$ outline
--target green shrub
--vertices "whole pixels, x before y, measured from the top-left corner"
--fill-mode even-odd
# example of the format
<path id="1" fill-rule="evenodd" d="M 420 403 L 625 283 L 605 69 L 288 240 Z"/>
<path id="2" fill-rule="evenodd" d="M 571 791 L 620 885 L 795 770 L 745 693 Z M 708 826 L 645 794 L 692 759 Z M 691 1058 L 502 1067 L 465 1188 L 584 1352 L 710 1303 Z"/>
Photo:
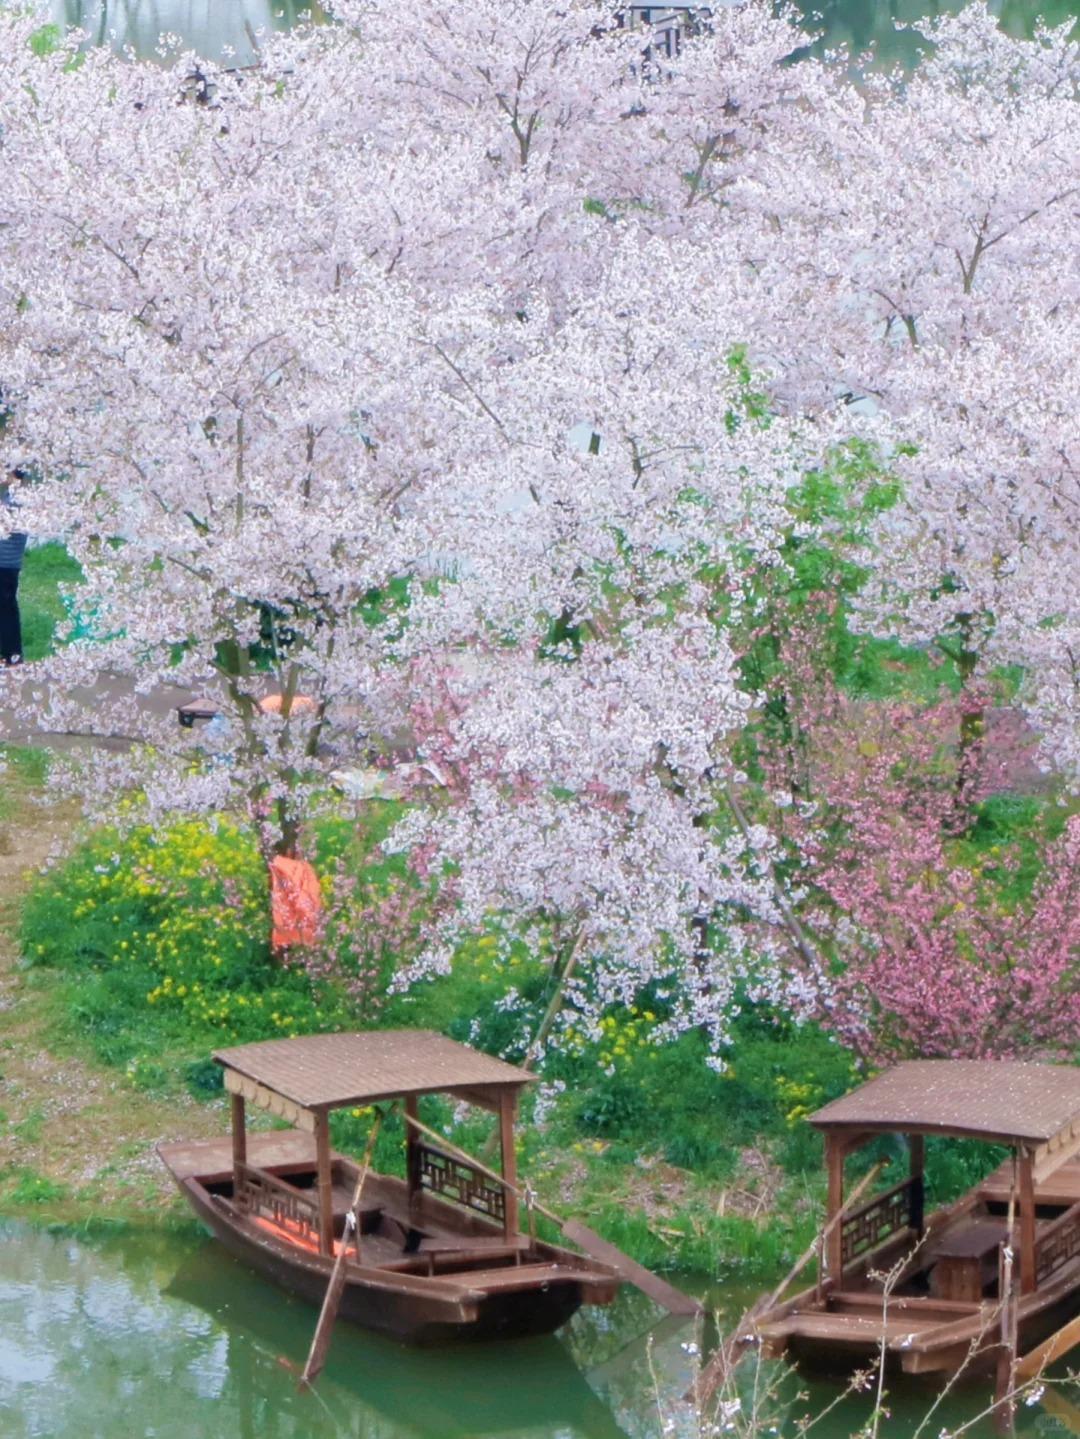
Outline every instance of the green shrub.
<path id="1" fill-rule="evenodd" d="M 669 1163 L 723 1181 L 736 1170 L 742 1149 L 767 1145 L 789 1173 L 817 1172 L 821 1163 L 821 1139 L 805 1121 L 806 1114 L 850 1088 L 855 1076 L 850 1056 L 813 1024 L 798 1026 L 767 1011 L 748 1008 L 735 1024 L 727 1069 L 717 1073 L 710 1065 L 707 1038 L 700 1032 L 683 1033 L 675 1042 L 652 1043 L 656 1012 L 638 1007 L 605 1016 L 603 1040 L 548 1059 L 544 1072 L 565 1084 L 562 1102 L 552 1123 L 561 1138 L 582 1132 L 615 1141 L 629 1153 L 656 1153 Z"/>
<path id="2" fill-rule="evenodd" d="M 29 963 L 57 968 L 70 978 L 62 990 L 70 1030 L 88 1040 L 101 1061 L 127 1068 L 134 1083 L 153 1088 L 165 1082 L 159 1066 L 146 1063 L 160 1048 L 174 1048 L 203 1058 L 214 1046 L 339 1026 L 341 1004 L 328 985 L 315 985 L 304 969 L 279 966 L 270 955 L 266 875 L 251 835 L 233 824 L 182 822 L 157 832 L 142 827 L 125 836 L 101 830 L 37 885 L 25 903 L 21 925 L 22 950 Z M 195 1081 L 187 1070 L 188 1084 L 205 1085 L 205 1073 Z"/>
<path id="3" fill-rule="evenodd" d="M 67 1197 L 69 1191 L 67 1186 L 40 1174 L 30 1168 L 22 1168 L 14 1171 L 15 1182 L 7 1191 L 6 1196 L 7 1202 L 14 1206 L 30 1206 L 54 1203 Z"/>
<path id="4" fill-rule="evenodd" d="M 183 1071 L 184 1082 L 189 1092 L 196 1098 L 210 1098 L 222 1092 L 224 1087 L 222 1066 L 212 1059 L 197 1059 L 186 1065 Z"/>

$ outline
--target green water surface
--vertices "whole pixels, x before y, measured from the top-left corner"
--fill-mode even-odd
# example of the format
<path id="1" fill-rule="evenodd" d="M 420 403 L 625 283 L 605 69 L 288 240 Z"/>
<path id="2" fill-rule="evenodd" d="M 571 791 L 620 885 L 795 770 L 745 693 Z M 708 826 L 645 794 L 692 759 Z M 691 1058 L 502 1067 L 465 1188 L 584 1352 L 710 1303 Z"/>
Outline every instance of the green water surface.
<path id="1" fill-rule="evenodd" d="M 248 64 L 254 59 L 252 36 L 261 30 L 287 28 L 301 16 L 313 12 L 322 16 L 320 0 L 51 0 L 55 23 L 83 28 L 95 42 L 131 47 L 141 56 L 153 55 L 163 31 L 178 35 L 184 43 L 209 58 Z M 812 30 L 820 32 L 823 47 L 850 46 L 856 51 L 872 50 L 882 59 L 912 63 L 921 51 L 917 22 L 928 16 L 956 12 L 963 0 L 796 0 L 795 6 Z M 989 8 L 1011 34 L 1030 34 L 1039 17 L 1054 25 L 1080 17 L 1080 0 L 990 0 Z"/>
<path id="2" fill-rule="evenodd" d="M 229 1258 L 216 1242 L 198 1235 L 142 1230 L 89 1239 L 11 1223 L 0 1226 L 0 1434 L 5 1439 L 301 1439 L 655 1439 L 702 1439 L 703 1432 L 684 1396 L 696 1372 L 698 1345 L 710 1343 L 710 1330 L 664 1316 L 643 1296 L 628 1290 L 612 1308 L 583 1310 L 557 1337 L 416 1351 L 339 1324 L 325 1372 L 313 1393 L 297 1393 L 294 1371 L 306 1357 L 317 1313 Z M 772 1364 L 757 1372 L 752 1358 L 740 1371 L 744 1405 L 749 1408 L 754 1387 L 780 1375 L 780 1392 L 767 1410 L 773 1434 L 796 1435 L 799 1416 L 823 1410 L 842 1393 L 842 1382 L 819 1377 L 809 1382 Z M 909 1380 L 895 1386 L 880 1439 L 913 1439 L 934 1400 L 934 1385 Z M 987 1400 L 985 1384 L 971 1384 L 951 1397 L 921 1431 L 930 1439 L 977 1413 Z M 868 1395 L 846 1401 L 811 1431 L 822 1439 L 848 1439 L 870 1412 Z M 713 1288 L 703 1294 L 731 1322 L 752 1296 L 745 1288 Z M 1054 1417 L 1035 1407 L 1022 1413 L 1018 1429 L 1024 1435 L 1068 1433 Z M 979 1424 L 974 1439 L 989 1439 L 990 1425 Z"/>

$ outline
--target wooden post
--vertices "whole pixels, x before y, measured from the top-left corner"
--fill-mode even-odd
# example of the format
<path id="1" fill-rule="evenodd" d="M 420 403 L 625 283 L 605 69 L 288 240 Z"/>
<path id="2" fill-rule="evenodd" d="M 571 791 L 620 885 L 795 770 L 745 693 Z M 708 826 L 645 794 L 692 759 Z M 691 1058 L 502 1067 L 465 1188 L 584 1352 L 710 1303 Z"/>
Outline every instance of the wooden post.
<path id="1" fill-rule="evenodd" d="M 246 1162 L 245 1098 L 236 1092 L 230 1094 L 231 1104 L 232 1149 L 234 1196 L 240 1183 L 240 1169 Z"/>
<path id="2" fill-rule="evenodd" d="M 410 1213 L 415 1212 L 419 1207 L 422 1195 L 420 1171 L 420 1133 L 408 1121 L 418 1119 L 418 1100 L 415 1095 L 405 1096 L 404 1104 L 406 1119 L 406 1164 L 407 1198 Z"/>
<path id="3" fill-rule="evenodd" d="M 517 1099 L 516 1091 L 508 1090 L 501 1093 L 499 1101 L 499 1116 L 502 1175 L 509 1185 L 516 1185 L 516 1156 L 514 1144 L 514 1135 Z M 504 1236 L 508 1242 L 517 1236 L 519 1230 L 518 1195 L 511 1189 L 505 1189 L 504 1194 L 505 1213 L 504 1226 Z"/>
<path id="4" fill-rule="evenodd" d="M 846 1135 L 839 1133 L 829 1133 L 826 1137 L 827 1194 L 826 1215 L 826 1225 L 836 1216 L 843 1206 L 844 1198 L 844 1160 L 846 1148 Z M 824 1261 L 825 1278 L 838 1285 L 842 1275 L 842 1224 L 834 1224 L 826 1235 Z"/>
<path id="5" fill-rule="evenodd" d="M 328 1114 L 324 1112 L 315 1114 L 315 1127 L 318 1199 L 319 1206 L 320 1252 L 325 1255 L 333 1254 L 333 1206 L 330 1144 Z"/>
<path id="6" fill-rule="evenodd" d="M 1034 1292 L 1036 1285 L 1035 1256 L 1035 1231 L 1036 1223 L 1033 1166 L 1033 1158 L 1030 1150 L 1022 1148 L 1019 1154 L 1020 1263 L 1021 1284 L 1020 1293 L 1025 1294 Z"/>
<path id="7" fill-rule="evenodd" d="M 925 1168 L 925 1141 L 922 1135 L 910 1134 L 908 1138 L 909 1150 L 909 1171 L 911 1180 L 910 1199 L 910 1225 L 921 1239 L 924 1231 L 925 1190 L 924 1172 Z"/>

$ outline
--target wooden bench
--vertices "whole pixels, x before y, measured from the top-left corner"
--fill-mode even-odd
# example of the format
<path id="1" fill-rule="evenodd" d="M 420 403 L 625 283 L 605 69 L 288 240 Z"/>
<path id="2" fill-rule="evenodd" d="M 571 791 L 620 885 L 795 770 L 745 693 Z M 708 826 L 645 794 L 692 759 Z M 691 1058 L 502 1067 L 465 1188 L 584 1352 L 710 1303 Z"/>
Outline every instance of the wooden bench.
<path id="1" fill-rule="evenodd" d="M 907 1313 L 931 1319 L 936 1317 L 953 1319 L 978 1311 L 978 1303 L 917 1295 L 907 1295 L 894 1292 L 889 1296 L 887 1308 L 890 1314 Z M 883 1295 L 881 1291 L 834 1290 L 827 1294 L 827 1310 L 832 1311 L 872 1311 L 880 1313 L 883 1307 Z"/>
<path id="2" fill-rule="evenodd" d="M 796 1311 L 782 1319 L 757 1325 L 756 1331 L 766 1343 L 769 1354 L 782 1351 L 783 1344 L 791 1338 L 823 1339 L 837 1341 L 851 1339 L 861 1343 L 870 1340 L 901 1341 L 920 1330 L 938 1327 L 940 1319 L 934 1316 L 918 1316 L 910 1313 L 882 1315 L 880 1307 L 876 1313 L 853 1314 L 806 1311 Z"/>
<path id="3" fill-rule="evenodd" d="M 346 1216 L 351 1206 L 353 1190 L 334 1185 L 332 1191 L 334 1232 L 337 1237 L 341 1237 L 345 1229 Z M 359 1231 L 361 1235 L 368 1235 L 377 1229 L 383 1214 L 383 1209 L 381 1205 L 361 1203 L 358 1211 Z"/>
<path id="4" fill-rule="evenodd" d="M 439 1272 L 440 1262 L 457 1267 L 466 1267 L 475 1263 L 487 1263 L 499 1259 L 513 1259 L 518 1266 L 531 1246 L 531 1241 L 524 1236 L 518 1236 L 507 1241 L 495 1236 L 489 1238 L 464 1235 L 456 1239 L 452 1236 L 423 1237 L 398 1260 L 379 1265 L 384 1268 L 431 1274 Z"/>
<path id="5" fill-rule="evenodd" d="M 585 1272 L 579 1272 L 568 1267 L 556 1264 L 543 1265 L 524 1265 L 512 1267 L 473 1271 L 454 1276 L 471 1288 L 479 1289 L 485 1292 L 512 1290 L 518 1288 L 532 1288 L 538 1284 L 567 1279 L 585 1282 L 598 1282 L 599 1277 Z M 611 1282 L 603 1279 L 603 1283 Z"/>

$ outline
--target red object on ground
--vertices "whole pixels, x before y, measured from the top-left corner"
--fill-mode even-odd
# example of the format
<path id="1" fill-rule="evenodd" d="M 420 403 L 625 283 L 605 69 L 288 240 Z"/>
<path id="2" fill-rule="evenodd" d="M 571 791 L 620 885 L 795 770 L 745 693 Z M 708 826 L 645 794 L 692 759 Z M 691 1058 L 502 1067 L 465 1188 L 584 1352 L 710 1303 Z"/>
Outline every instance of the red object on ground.
<path id="1" fill-rule="evenodd" d="M 323 906 L 318 877 L 306 861 L 279 855 L 271 859 L 272 944 L 275 949 L 297 946 L 310 946 L 318 942 Z"/>

